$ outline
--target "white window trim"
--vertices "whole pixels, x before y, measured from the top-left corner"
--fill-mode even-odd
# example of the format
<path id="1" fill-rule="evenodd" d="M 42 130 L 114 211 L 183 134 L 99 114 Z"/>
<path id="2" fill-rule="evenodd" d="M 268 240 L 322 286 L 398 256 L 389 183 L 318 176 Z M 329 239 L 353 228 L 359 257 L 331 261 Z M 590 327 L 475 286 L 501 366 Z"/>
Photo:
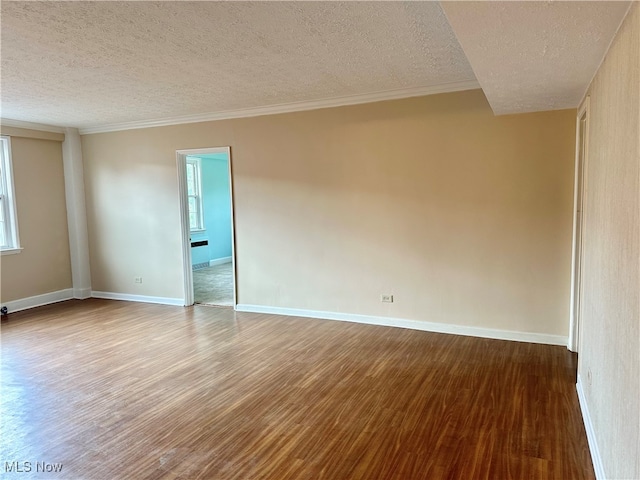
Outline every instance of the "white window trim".
<path id="1" fill-rule="evenodd" d="M 7 227 L 6 235 L 10 242 L 8 246 L 0 247 L 0 253 L 3 255 L 15 254 L 19 253 L 23 250 L 20 245 L 18 222 L 12 164 L 11 149 L 11 139 L 7 136 L 0 136 L 0 148 L 2 148 L 2 154 L 1 158 L 3 175 L 0 178 L 2 189 L 5 193 L 6 202 L 3 202 L 4 213 L 6 221 Z"/>
<path id="2" fill-rule="evenodd" d="M 191 197 L 195 197 L 197 201 L 198 215 L 198 227 L 196 228 L 190 229 L 190 232 L 196 233 L 205 231 L 203 209 L 202 189 L 201 182 L 201 159 L 196 157 L 186 157 L 186 163 L 194 165 L 196 174 L 195 183 L 196 195 L 189 195 L 187 187 L 187 200 Z"/>

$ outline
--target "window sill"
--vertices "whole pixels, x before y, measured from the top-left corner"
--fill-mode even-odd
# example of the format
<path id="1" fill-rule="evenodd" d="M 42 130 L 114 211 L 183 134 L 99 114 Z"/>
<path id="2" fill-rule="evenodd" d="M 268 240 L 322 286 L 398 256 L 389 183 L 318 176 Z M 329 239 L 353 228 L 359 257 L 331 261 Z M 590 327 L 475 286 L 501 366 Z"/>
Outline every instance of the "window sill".
<path id="1" fill-rule="evenodd" d="M 190 230 L 190 233 L 202 233 L 206 232 L 206 229 L 194 229 Z"/>
<path id="2" fill-rule="evenodd" d="M 0 254 L 3 256 L 5 255 L 9 255 L 18 254 L 22 252 L 23 248 L 17 247 L 19 248 L 9 248 L 0 250 Z"/>

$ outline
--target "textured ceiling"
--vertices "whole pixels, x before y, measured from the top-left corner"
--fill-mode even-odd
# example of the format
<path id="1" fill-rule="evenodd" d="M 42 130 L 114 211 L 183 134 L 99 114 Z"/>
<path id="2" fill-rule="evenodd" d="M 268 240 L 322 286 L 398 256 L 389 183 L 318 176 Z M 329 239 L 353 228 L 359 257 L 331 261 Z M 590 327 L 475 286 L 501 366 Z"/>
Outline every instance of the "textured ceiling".
<path id="1" fill-rule="evenodd" d="M 443 8 L 484 92 L 496 114 L 572 108 L 578 105 L 627 11 L 630 2 L 568 2 L 527 1 L 523 2 L 442 2 Z"/>
<path id="2" fill-rule="evenodd" d="M 107 124 L 216 112 L 417 87 L 436 86 L 456 82 L 475 81 L 474 74 L 438 2 L 1 2 L 1 75 L 2 117 L 62 126 L 91 127 Z"/>
<path id="3" fill-rule="evenodd" d="M 1 117 L 10 119 L 96 130 L 158 120 L 214 115 L 285 104 L 298 104 L 354 96 L 386 98 L 369 93 L 435 90 L 446 91 L 456 85 L 476 85 L 476 76 L 496 114 L 576 107 L 591 80 L 627 10 L 629 2 L 564 2 L 544 1 L 493 2 L 340 2 L 17 2 L 1 1 Z"/>

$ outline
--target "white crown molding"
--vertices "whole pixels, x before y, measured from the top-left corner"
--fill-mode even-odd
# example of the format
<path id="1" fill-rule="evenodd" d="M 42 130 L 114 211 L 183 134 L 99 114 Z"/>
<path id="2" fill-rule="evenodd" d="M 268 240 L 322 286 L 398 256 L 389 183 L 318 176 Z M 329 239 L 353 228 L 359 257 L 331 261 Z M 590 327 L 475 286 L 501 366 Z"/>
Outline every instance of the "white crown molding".
<path id="1" fill-rule="evenodd" d="M 64 134 L 66 132 L 66 128 L 64 127 L 50 125 L 37 123 L 23 121 L 4 118 L 0 118 L 0 125 L 8 127 L 22 128 L 34 130 L 47 132 Z"/>
<path id="2" fill-rule="evenodd" d="M 474 81 L 468 81 L 451 83 L 434 86 L 410 88 L 362 94 L 309 101 L 296 102 L 251 108 L 182 116 L 159 119 L 128 122 L 81 128 L 80 135 L 102 133 L 162 126 L 251 117 L 311 110 L 359 104 L 437 94 L 476 89 L 480 88 L 479 82 Z"/>
<path id="3" fill-rule="evenodd" d="M 553 345 L 567 346 L 567 337 L 556 335 L 485 328 L 415 320 L 390 317 L 384 317 L 345 313 L 274 307 L 256 305 L 238 304 L 235 309 L 241 312 L 259 313 L 342 321 L 382 326 L 396 327 L 431 332 L 504 340 Z"/>

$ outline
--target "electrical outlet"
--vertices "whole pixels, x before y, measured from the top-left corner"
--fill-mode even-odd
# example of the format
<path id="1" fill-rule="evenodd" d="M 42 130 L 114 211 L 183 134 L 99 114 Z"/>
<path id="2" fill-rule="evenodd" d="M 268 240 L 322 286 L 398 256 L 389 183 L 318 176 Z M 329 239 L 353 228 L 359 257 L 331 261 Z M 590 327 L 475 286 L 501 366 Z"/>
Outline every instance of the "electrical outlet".
<path id="1" fill-rule="evenodd" d="M 134 283 L 138 284 L 142 284 L 142 279 L 143 281 L 142 277 L 135 277 L 134 279 Z"/>
<path id="2" fill-rule="evenodd" d="M 387 294 L 382 294 L 381 297 L 381 302 L 386 303 L 393 303 L 393 295 Z"/>

